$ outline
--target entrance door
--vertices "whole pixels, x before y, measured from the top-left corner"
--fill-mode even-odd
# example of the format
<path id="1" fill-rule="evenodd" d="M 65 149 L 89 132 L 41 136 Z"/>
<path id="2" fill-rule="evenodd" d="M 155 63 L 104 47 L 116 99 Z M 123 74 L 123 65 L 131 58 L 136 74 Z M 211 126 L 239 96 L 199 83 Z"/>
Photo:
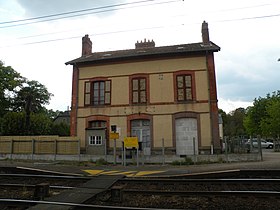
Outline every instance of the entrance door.
<path id="1" fill-rule="evenodd" d="M 87 154 L 98 155 L 105 155 L 106 139 L 106 129 L 96 129 L 92 128 L 94 129 L 87 129 L 86 132 L 86 149 Z"/>
<path id="2" fill-rule="evenodd" d="M 195 146 L 196 154 L 198 153 L 197 126 L 197 119 L 193 118 L 180 118 L 175 120 L 176 128 L 176 154 L 179 155 L 194 155 L 193 138 L 195 138 Z"/>
<path id="3" fill-rule="evenodd" d="M 141 144 L 144 155 L 151 155 L 151 147 L 150 130 L 150 121 L 148 120 L 135 120 L 131 121 L 131 135 L 133 136 L 137 136 L 138 138 L 139 143 Z"/>

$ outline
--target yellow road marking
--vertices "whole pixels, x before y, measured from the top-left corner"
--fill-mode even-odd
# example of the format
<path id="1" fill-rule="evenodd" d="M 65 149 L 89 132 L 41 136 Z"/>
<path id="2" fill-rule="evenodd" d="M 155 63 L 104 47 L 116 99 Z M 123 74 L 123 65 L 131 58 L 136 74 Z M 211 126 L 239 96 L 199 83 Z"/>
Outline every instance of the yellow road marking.
<path id="1" fill-rule="evenodd" d="M 99 174 L 102 174 L 105 175 L 103 174 L 108 175 L 112 175 L 121 171 L 106 171 Z"/>
<path id="2" fill-rule="evenodd" d="M 97 175 L 104 171 L 105 170 L 83 170 L 86 172 L 92 175 Z"/>
<path id="3" fill-rule="evenodd" d="M 123 172 L 116 173 L 113 175 L 118 175 L 122 174 L 128 176 L 132 176 L 136 173 L 138 172 L 136 171 L 121 171 Z"/>
<path id="4" fill-rule="evenodd" d="M 166 171 L 120 171 L 114 170 L 110 171 L 100 170 L 83 170 L 86 172 L 92 175 L 118 175 L 122 174 L 127 176 L 128 177 L 139 176 L 143 176 L 165 172 Z"/>
<path id="5" fill-rule="evenodd" d="M 164 172 L 166 171 L 140 171 L 134 175 L 137 176 L 144 176 L 152 174 L 155 174 Z"/>

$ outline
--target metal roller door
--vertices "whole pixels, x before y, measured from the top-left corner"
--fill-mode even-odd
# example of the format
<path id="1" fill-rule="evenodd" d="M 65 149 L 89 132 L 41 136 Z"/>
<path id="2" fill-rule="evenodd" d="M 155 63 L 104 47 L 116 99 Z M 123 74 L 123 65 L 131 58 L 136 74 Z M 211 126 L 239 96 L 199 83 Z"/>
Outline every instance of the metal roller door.
<path id="1" fill-rule="evenodd" d="M 197 119 L 193 118 L 178 118 L 180 119 L 176 119 L 175 123 L 176 129 L 176 154 L 179 155 L 194 155 L 193 138 L 195 138 L 195 146 L 196 154 L 198 153 L 197 128 Z"/>

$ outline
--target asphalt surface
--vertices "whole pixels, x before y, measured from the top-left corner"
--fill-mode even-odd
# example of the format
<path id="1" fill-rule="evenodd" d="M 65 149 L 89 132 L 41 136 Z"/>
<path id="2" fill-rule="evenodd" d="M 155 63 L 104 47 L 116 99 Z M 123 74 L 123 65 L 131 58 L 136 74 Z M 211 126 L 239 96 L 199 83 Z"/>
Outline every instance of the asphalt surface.
<path id="1" fill-rule="evenodd" d="M 169 176 L 186 174 L 208 172 L 225 171 L 229 170 L 250 169 L 280 169 L 280 152 L 275 152 L 270 149 L 266 150 L 263 150 L 263 161 L 251 162 L 243 162 L 221 163 L 210 164 L 175 166 L 167 164 L 165 165 L 139 165 L 138 167 L 134 165 L 125 166 L 119 165 L 109 165 L 97 166 L 92 163 L 63 162 L 57 161 L 50 162 L 36 161 L 0 160 L 0 167 L 15 167 L 26 168 L 36 170 L 40 170 L 53 171 L 63 173 L 71 174 L 94 175 L 124 175 L 132 177 L 135 176 Z"/>

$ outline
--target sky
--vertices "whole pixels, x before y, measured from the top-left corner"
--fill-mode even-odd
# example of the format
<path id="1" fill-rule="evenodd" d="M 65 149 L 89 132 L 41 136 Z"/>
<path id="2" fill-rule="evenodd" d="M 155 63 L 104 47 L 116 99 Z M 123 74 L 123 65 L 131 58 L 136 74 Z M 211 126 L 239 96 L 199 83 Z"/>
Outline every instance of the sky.
<path id="1" fill-rule="evenodd" d="M 218 98 L 218 106 L 228 113 L 240 107 L 246 108 L 252 104 L 254 99 L 260 97 L 266 97 L 266 94 L 279 90 L 280 62 L 276 61 L 280 58 L 280 0 L 237 0 L 233 1 L 215 0 L 210 1 L 202 0 L 191 1 L 187 0 L 87 0 L 80 1 L 76 0 L 0 0 L 0 60 L 4 62 L 5 66 L 11 66 L 23 76 L 31 80 L 35 80 L 46 86 L 49 92 L 54 94 L 47 108 L 62 111 L 67 110 L 71 104 L 72 66 L 65 66 L 66 62 L 81 56 L 81 38 L 88 33 L 93 43 L 93 52 L 128 49 L 133 49 L 136 42 L 146 39 L 154 39 L 156 46 L 163 46 L 201 42 L 201 25 L 204 20 L 208 23 L 209 28 L 210 40 L 221 47 L 221 51 L 215 53 L 215 62 Z"/>

